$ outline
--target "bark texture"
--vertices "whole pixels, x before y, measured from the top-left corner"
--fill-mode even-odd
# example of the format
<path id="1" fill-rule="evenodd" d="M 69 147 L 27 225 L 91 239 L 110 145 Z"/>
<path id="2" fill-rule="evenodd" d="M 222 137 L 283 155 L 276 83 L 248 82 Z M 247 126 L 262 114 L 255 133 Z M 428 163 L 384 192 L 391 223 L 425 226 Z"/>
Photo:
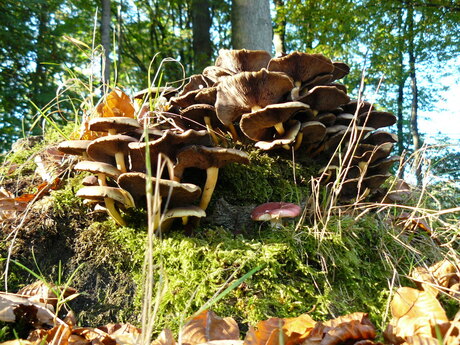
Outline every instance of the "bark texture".
<path id="1" fill-rule="evenodd" d="M 246 49 L 265 50 L 271 53 L 272 51 L 272 29 L 270 11 L 270 5 L 269 0 L 232 0 L 232 44 L 234 49 Z"/>

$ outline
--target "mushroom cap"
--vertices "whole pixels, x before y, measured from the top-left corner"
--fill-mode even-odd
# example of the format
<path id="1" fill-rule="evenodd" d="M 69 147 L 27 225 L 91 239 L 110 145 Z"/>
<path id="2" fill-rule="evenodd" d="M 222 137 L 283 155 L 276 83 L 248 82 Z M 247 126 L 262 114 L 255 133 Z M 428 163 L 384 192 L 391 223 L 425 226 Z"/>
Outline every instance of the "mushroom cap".
<path id="1" fill-rule="evenodd" d="M 327 127 L 332 127 L 336 120 L 336 115 L 331 112 L 324 112 L 326 113 L 321 113 L 316 116 L 315 120 L 320 122 L 324 124 Z"/>
<path id="2" fill-rule="evenodd" d="M 213 82 L 207 77 L 202 74 L 195 74 L 197 75 L 192 75 L 189 79 L 189 81 L 184 87 L 180 94 L 181 95 L 182 95 L 194 90 L 202 90 L 209 87 L 213 85 Z"/>
<path id="3" fill-rule="evenodd" d="M 89 130 L 94 131 L 107 132 L 111 129 L 115 130 L 118 133 L 126 132 L 128 131 L 132 131 L 140 127 L 139 123 L 136 119 L 128 117 L 122 117 L 117 116 L 113 117 L 104 117 L 94 118 L 89 121 Z"/>
<path id="4" fill-rule="evenodd" d="M 215 167 L 220 168 L 228 163 L 235 162 L 243 164 L 249 164 L 249 156 L 244 152 L 236 149 L 217 147 L 207 147 L 199 145 L 191 145 L 185 147 L 178 152 L 176 156 L 175 173 L 177 177 L 181 177 L 184 169 L 192 167 L 206 170 L 211 167 Z"/>
<path id="5" fill-rule="evenodd" d="M 206 77 L 208 78 L 215 83 L 225 78 L 234 74 L 232 71 L 222 67 L 216 66 L 208 66 L 203 70 L 202 74 Z"/>
<path id="6" fill-rule="evenodd" d="M 116 180 L 118 177 L 122 172 L 118 169 L 112 165 L 107 163 L 96 161 L 81 161 L 75 165 L 74 169 L 78 171 L 86 171 L 90 172 L 94 174 L 98 174 L 101 173 Z"/>
<path id="7" fill-rule="evenodd" d="M 251 219 L 257 221 L 268 221 L 273 219 L 286 218 L 293 218 L 299 216 L 301 212 L 301 207 L 297 205 L 292 203 L 282 202 L 269 202 L 255 207 L 251 213 Z"/>
<path id="8" fill-rule="evenodd" d="M 341 79 L 347 75 L 349 74 L 350 68 L 346 63 L 340 62 L 333 62 L 333 66 L 334 68 L 332 72 L 333 76 L 333 80 L 336 80 Z"/>
<path id="9" fill-rule="evenodd" d="M 355 114 L 356 113 L 361 114 L 365 112 L 367 112 L 366 113 L 374 107 L 371 103 L 365 101 L 359 100 L 353 99 L 355 100 L 350 100 L 348 103 L 341 106 L 344 112 Z"/>
<path id="10" fill-rule="evenodd" d="M 217 118 L 216 113 L 215 107 L 211 105 L 207 104 L 195 104 L 186 108 L 181 111 L 181 115 L 184 119 L 183 118 L 183 123 L 185 127 L 195 129 L 205 129 L 206 127 L 204 118 L 207 117 L 211 120 L 212 127 L 216 127 L 221 125 Z"/>
<path id="11" fill-rule="evenodd" d="M 398 142 L 398 138 L 396 134 L 395 134 L 380 130 L 381 131 L 376 131 L 368 134 L 363 140 L 362 142 L 367 144 L 376 145 L 380 145 L 386 143 L 394 143 Z"/>
<path id="12" fill-rule="evenodd" d="M 373 111 L 369 112 L 361 113 L 358 117 L 360 125 L 361 124 L 378 129 L 379 128 L 390 126 L 396 123 L 396 116 L 393 114 L 388 112 Z"/>
<path id="13" fill-rule="evenodd" d="M 285 134 L 270 141 L 258 141 L 254 146 L 258 148 L 264 150 L 271 150 L 281 146 L 287 145 L 291 144 L 295 140 L 298 133 L 301 127 L 301 123 L 296 120 L 292 120 L 288 122 L 287 127 Z"/>
<path id="14" fill-rule="evenodd" d="M 394 156 L 386 158 L 377 161 L 371 165 L 367 168 L 367 174 L 370 175 L 382 175 L 387 174 L 389 170 L 393 165 L 395 163 L 400 161 L 400 156 Z"/>
<path id="15" fill-rule="evenodd" d="M 198 131 L 190 129 L 184 132 L 179 133 L 169 130 L 164 131 L 162 137 L 159 138 L 153 141 L 149 141 L 150 160 L 152 167 L 156 167 L 158 155 L 162 153 L 174 161 L 176 152 L 183 147 L 192 143 L 195 143 L 201 145 L 211 145 L 211 140 L 206 130 L 202 130 Z M 146 142 L 134 142 L 129 144 L 129 148 L 131 164 L 131 170 L 138 171 L 146 171 L 146 158 L 145 154 Z"/>
<path id="16" fill-rule="evenodd" d="M 98 179 L 98 177 L 94 175 L 89 175 L 91 176 L 86 176 L 82 181 L 82 185 L 85 186 L 95 186 L 99 184 Z"/>
<path id="17" fill-rule="evenodd" d="M 268 140 L 273 137 L 274 132 L 273 128 L 276 124 L 285 122 L 298 112 L 304 110 L 309 109 L 309 106 L 300 102 L 285 102 L 287 103 L 271 104 L 259 110 L 242 115 L 240 122 L 240 127 L 243 133 L 249 138 L 255 141 Z"/>
<path id="18" fill-rule="evenodd" d="M 266 68 L 271 58 L 270 53 L 264 50 L 248 50 L 244 49 L 236 50 L 220 49 L 219 54 L 216 60 L 215 66 L 227 69 L 235 73 L 247 71 L 251 72 L 261 70 L 262 68 Z"/>
<path id="19" fill-rule="evenodd" d="M 326 111 L 330 111 L 340 106 L 349 102 L 349 96 L 341 90 L 335 86 L 316 86 L 309 91 L 306 95 L 297 100 L 309 104 L 311 108 L 316 110 L 320 112 Z"/>
<path id="20" fill-rule="evenodd" d="M 200 90 L 195 96 L 195 102 L 197 103 L 201 103 L 213 105 L 215 104 L 217 95 L 217 87 L 213 86 L 214 87 L 210 87 Z"/>
<path id="21" fill-rule="evenodd" d="M 302 124 L 300 130 L 303 134 L 303 142 L 310 144 L 319 142 L 325 137 L 326 133 L 326 126 L 322 123 L 318 121 L 311 121 L 303 123 Z"/>
<path id="22" fill-rule="evenodd" d="M 118 135 L 111 135 L 98 138 L 92 141 L 92 143 L 88 146 L 87 151 L 88 154 L 93 160 L 110 164 L 115 164 L 115 153 L 121 152 L 126 156 L 129 150 L 127 145 L 133 142 L 137 142 L 137 139 L 126 135 L 116 134 Z"/>
<path id="23" fill-rule="evenodd" d="M 126 207 L 133 207 L 131 195 L 125 190 L 120 188 L 105 186 L 86 186 L 77 191 L 76 196 L 81 198 L 99 201 L 103 201 L 105 198 L 109 198 Z"/>
<path id="24" fill-rule="evenodd" d="M 355 115 L 350 113 L 340 113 L 336 118 L 336 124 L 347 125 L 349 125 L 352 121 L 354 119 Z M 371 127 L 370 125 L 369 127 Z"/>
<path id="25" fill-rule="evenodd" d="M 328 74 L 333 73 L 334 67 L 330 59 L 321 54 L 310 54 L 298 52 L 293 52 L 282 57 L 271 59 L 268 65 L 268 70 L 283 72 L 292 77 L 295 82 L 307 82 L 319 75 L 324 74 Z"/>
<path id="26" fill-rule="evenodd" d="M 66 154 L 81 156 L 85 153 L 88 146 L 92 141 L 90 140 L 67 140 L 62 142 L 57 146 L 58 150 Z"/>
<path id="27" fill-rule="evenodd" d="M 216 104 L 217 116 L 222 123 L 227 126 L 244 114 L 250 112 L 254 107 L 263 108 L 270 104 L 279 102 L 285 94 L 286 94 L 292 89 L 293 85 L 292 79 L 284 73 L 276 72 L 270 72 L 263 68 L 260 72 L 242 72 L 226 78 L 221 81 L 217 87 L 217 95 Z"/>
<path id="28" fill-rule="evenodd" d="M 155 184 L 158 183 L 159 187 L 159 193 L 161 197 L 167 197 L 171 192 L 171 203 L 175 205 L 182 204 L 189 204 L 198 198 L 201 194 L 201 187 L 188 183 L 184 183 L 153 177 L 150 178 L 155 189 Z M 130 172 L 119 175 L 118 182 L 120 187 L 128 191 L 136 201 L 142 198 L 146 195 L 146 182 L 148 177 L 146 174 L 139 172 Z"/>
<path id="29" fill-rule="evenodd" d="M 191 205 L 188 206 L 176 207 L 172 209 L 169 210 L 163 214 L 161 220 L 165 221 L 172 218 L 193 217 L 197 217 L 199 218 L 206 217 L 206 211 L 197 206 Z"/>

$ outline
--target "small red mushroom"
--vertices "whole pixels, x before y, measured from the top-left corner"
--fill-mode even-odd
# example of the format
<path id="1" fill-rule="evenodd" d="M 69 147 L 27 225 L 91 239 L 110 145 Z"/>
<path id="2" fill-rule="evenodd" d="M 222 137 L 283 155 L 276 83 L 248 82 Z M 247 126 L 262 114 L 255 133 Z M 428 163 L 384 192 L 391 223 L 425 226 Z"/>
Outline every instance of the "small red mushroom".
<path id="1" fill-rule="evenodd" d="M 282 224 L 282 218 L 294 218 L 300 215 L 301 211 L 301 207 L 297 205 L 292 203 L 282 202 L 269 202 L 258 206 L 254 208 L 251 214 L 252 220 L 259 221 L 270 221 L 271 227 L 280 227 Z"/>

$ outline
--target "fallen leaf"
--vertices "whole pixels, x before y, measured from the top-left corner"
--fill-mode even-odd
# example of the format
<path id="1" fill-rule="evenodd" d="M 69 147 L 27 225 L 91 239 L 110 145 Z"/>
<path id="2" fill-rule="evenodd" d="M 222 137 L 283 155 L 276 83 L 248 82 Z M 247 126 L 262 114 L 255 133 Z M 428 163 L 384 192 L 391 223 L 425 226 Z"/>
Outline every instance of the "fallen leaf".
<path id="1" fill-rule="evenodd" d="M 134 118 L 134 113 L 135 109 L 128 95 L 119 89 L 115 89 L 106 96 L 105 101 L 100 104 L 97 108 L 99 115 L 103 117 L 111 117 L 116 116 L 129 117 Z"/>
<path id="2" fill-rule="evenodd" d="M 16 294 L 27 298 L 31 301 L 38 302 L 46 304 L 50 304 L 55 308 L 59 298 L 64 299 L 73 295 L 77 293 L 77 292 L 74 288 L 70 287 L 62 288 L 64 287 L 59 287 L 51 283 L 46 283 L 42 281 L 37 281 L 20 289 Z M 57 292 L 59 296 L 56 295 Z"/>
<path id="3" fill-rule="evenodd" d="M 423 290 L 432 293 L 435 297 L 441 288 L 450 289 L 453 285 L 457 283 L 460 278 L 459 270 L 453 262 L 445 259 L 438 262 L 427 268 L 422 266 L 415 268 L 411 275 L 418 287 Z"/>
<path id="4" fill-rule="evenodd" d="M 194 345 L 207 342 L 214 340 L 235 340 L 239 339 L 239 329 L 235 320 L 231 317 L 221 318 L 211 311 L 205 310 L 188 321 L 182 331 L 182 344 Z"/>
<path id="5" fill-rule="evenodd" d="M 282 319 L 278 318 L 270 318 L 263 321 L 258 322 L 256 326 L 254 327 L 251 326 L 248 331 L 244 340 L 244 345 L 266 345 L 268 341 L 274 330 L 278 330 L 282 328 L 283 324 Z"/>
<path id="6" fill-rule="evenodd" d="M 176 342 L 172 333 L 171 330 L 167 329 L 164 329 L 160 334 L 157 339 L 152 342 L 151 345 L 176 345 Z"/>

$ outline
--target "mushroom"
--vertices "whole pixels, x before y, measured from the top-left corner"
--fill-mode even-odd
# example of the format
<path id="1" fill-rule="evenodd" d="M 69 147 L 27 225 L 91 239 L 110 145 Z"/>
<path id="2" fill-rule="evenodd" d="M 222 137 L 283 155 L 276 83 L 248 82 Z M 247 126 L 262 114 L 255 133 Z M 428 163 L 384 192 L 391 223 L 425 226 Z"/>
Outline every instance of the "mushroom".
<path id="1" fill-rule="evenodd" d="M 273 71 L 284 72 L 292 78 L 294 82 L 294 87 L 291 91 L 291 100 L 298 100 L 299 98 L 300 89 L 303 83 L 307 83 L 322 75 L 328 75 L 322 82 L 329 81 L 331 78 L 334 67 L 330 59 L 321 54 L 310 54 L 298 52 L 293 52 L 285 56 L 277 58 L 272 58 L 269 63 L 267 69 Z"/>
<path id="2" fill-rule="evenodd" d="M 206 170 L 207 174 L 205 185 L 199 206 L 205 211 L 210 201 L 217 182 L 219 168 L 231 162 L 235 162 L 245 164 L 249 164 L 249 157 L 245 152 L 235 149 L 216 147 L 208 147 L 197 145 L 190 146 L 186 146 L 176 154 L 176 163 L 174 167 L 174 172 L 176 180 L 180 180 L 182 178 L 183 172 L 186 168 L 193 167 Z"/>
<path id="3" fill-rule="evenodd" d="M 302 143 L 307 144 L 311 144 L 318 143 L 322 141 L 326 134 L 326 126 L 318 121 L 310 121 L 308 122 L 302 123 L 298 135 L 297 133 L 296 142 L 294 147 L 294 151 L 295 150 L 299 149 Z"/>
<path id="4" fill-rule="evenodd" d="M 93 141 L 89 140 L 67 140 L 62 142 L 57 146 L 58 150 L 66 154 L 74 155 L 83 157 L 85 159 L 89 158 L 86 152 L 88 145 Z"/>
<path id="5" fill-rule="evenodd" d="M 285 131 L 283 123 L 290 119 L 295 114 L 301 111 L 309 109 L 309 106 L 300 102 L 286 102 L 288 103 L 271 104 L 261 109 L 253 111 L 247 114 L 242 115 L 240 122 L 240 128 L 246 136 L 252 140 L 257 141 L 265 140 L 273 138 L 274 129 L 278 135 L 283 136 Z"/>
<path id="6" fill-rule="evenodd" d="M 134 130 L 141 127 L 136 119 L 128 117 L 103 117 L 101 118 L 94 118 L 90 120 L 89 125 L 89 129 L 92 131 L 108 132 L 109 135 L 113 135 Z"/>
<path id="7" fill-rule="evenodd" d="M 94 200 L 99 201 L 104 201 L 107 211 L 110 215 L 118 224 L 123 226 L 127 224 L 125 222 L 122 218 L 116 207 L 118 205 L 128 208 L 130 207 L 134 207 L 134 203 L 131 195 L 127 191 L 120 188 L 104 186 L 87 186 L 80 189 L 76 194 L 76 196 L 86 199 Z"/>
<path id="8" fill-rule="evenodd" d="M 181 218 L 183 223 L 181 224 L 186 225 L 189 217 L 193 217 L 200 218 L 206 217 L 206 212 L 199 207 L 191 205 L 191 206 L 176 207 L 167 211 L 161 216 L 160 221 L 160 226 L 163 231 L 168 230 L 172 224 L 174 219 Z"/>
<path id="9" fill-rule="evenodd" d="M 269 202 L 255 207 L 251 213 L 251 219 L 257 221 L 269 221 L 272 228 L 278 228 L 282 226 L 282 222 L 283 218 L 294 218 L 300 215 L 301 211 L 301 207 L 297 205 L 292 203 L 282 202 Z"/>
<path id="10" fill-rule="evenodd" d="M 344 92 L 335 86 L 316 86 L 310 90 L 303 96 L 298 99 L 298 101 L 308 104 L 310 108 L 315 110 L 319 112 L 329 111 L 349 102 L 349 96 Z"/>
<path id="11" fill-rule="evenodd" d="M 181 111 L 181 115 L 188 121 L 184 121 L 185 126 L 189 128 L 198 129 L 206 128 L 213 141 L 215 145 L 219 145 L 219 141 L 215 133 L 214 128 L 220 125 L 220 123 L 217 118 L 216 113 L 215 107 L 211 105 L 207 104 L 195 104 L 188 107 Z"/>
<path id="12" fill-rule="evenodd" d="M 92 141 L 92 143 L 88 146 L 87 151 L 89 157 L 96 161 L 103 162 L 116 165 L 117 167 L 122 173 L 127 172 L 125 157 L 128 153 L 129 149 L 128 148 L 129 143 L 137 142 L 137 139 L 126 135 L 116 134 L 118 135 L 111 135 L 98 138 Z"/>
<path id="13" fill-rule="evenodd" d="M 295 141 L 301 127 L 300 121 L 294 120 L 290 120 L 287 125 L 287 129 L 283 135 L 274 139 L 270 141 L 258 141 L 254 146 L 263 150 L 271 150 L 278 147 L 282 147 L 285 149 L 290 149 L 289 145 Z"/>
<path id="14" fill-rule="evenodd" d="M 396 123 L 396 117 L 394 114 L 387 112 L 373 111 L 369 111 L 371 112 L 361 113 L 358 118 L 360 124 L 378 129 L 384 127 L 391 126 Z"/>
<path id="15" fill-rule="evenodd" d="M 219 54 L 215 62 L 215 66 L 228 70 L 234 73 L 238 73 L 247 71 L 252 72 L 261 70 L 262 68 L 266 68 L 271 58 L 270 53 L 264 50 L 248 50 L 244 49 L 236 50 L 220 49 Z"/>
<path id="16" fill-rule="evenodd" d="M 233 122 L 239 119 L 242 115 L 262 109 L 271 104 L 279 102 L 287 92 L 291 90 L 293 86 L 292 79 L 284 73 L 276 72 L 270 72 L 264 69 L 258 72 L 242 72 L 226 78 L 219 83 L 217 87 L 216 111 L 219 119 L 230 131 L 234 140 L 238 140 L 238 136 L 234 127 Z"/>

